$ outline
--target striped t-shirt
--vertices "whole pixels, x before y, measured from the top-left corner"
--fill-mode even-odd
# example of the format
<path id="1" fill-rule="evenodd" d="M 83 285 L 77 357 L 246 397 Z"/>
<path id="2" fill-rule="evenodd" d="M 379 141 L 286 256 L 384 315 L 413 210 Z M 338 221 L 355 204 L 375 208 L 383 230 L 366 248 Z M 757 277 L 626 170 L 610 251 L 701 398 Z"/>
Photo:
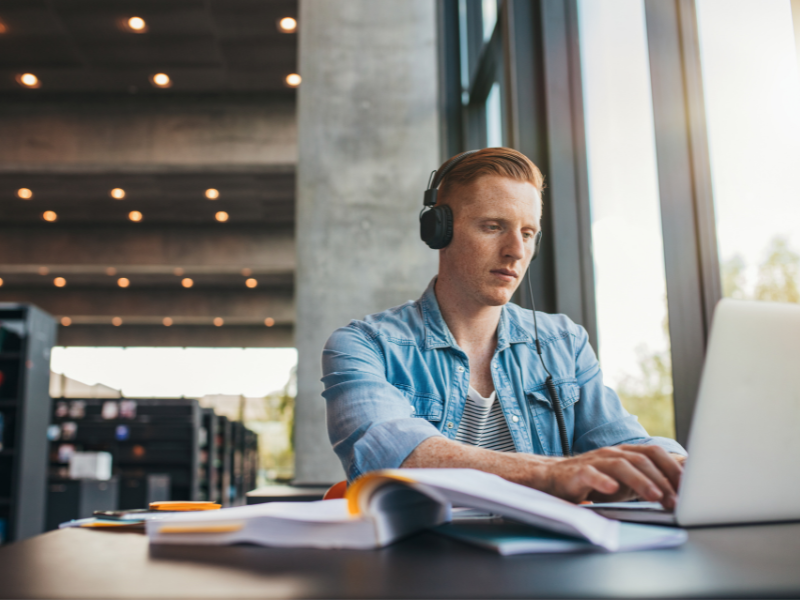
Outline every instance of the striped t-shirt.
<path id="1" fill-rule="evenodd" d="M 487 398 L 483 397 L 470 385 L 462 418 L 455 439 L 460 442 L 470 445 L 501 452 L 517 452 L 500 404 L 496 400 L 496 391 Z"/>

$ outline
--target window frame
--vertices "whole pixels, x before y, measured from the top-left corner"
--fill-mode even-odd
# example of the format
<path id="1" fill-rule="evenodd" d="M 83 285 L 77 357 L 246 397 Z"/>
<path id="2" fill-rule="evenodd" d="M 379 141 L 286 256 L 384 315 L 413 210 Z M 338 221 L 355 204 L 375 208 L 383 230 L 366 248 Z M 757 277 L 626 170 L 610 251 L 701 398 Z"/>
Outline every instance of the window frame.
<path id="1" fill-rule="evenodd" d="M 482 37 L 481 23 L 468 20 L 468 57 L 479 56 L 467 90 L 462 89 L 458 0 L 439 0 L 440 97 L 443 159 L 474 146 L 485 126 L 483 103 L 491 85 L 484 85 L 492 66 L 502 68 L 501 84 L 506 145 L 520 150 L 546 173 L 545 205 L 542 226 L 545 233 L 540 254 L 529 270 L 537 309 L 565 314 L 586 328 L 591 344 L 597 351 L 597 322 L 581 68 L 577 0 L 502 0 L 498 5 L 498 20 L 490 41 L 481 47 L 475 41 L 475 35 Z M 714 308 L 722 295 L 695 4 L 695 0 L 644 0 L 651 78 L 672 361 L 673 395 L 677 441 L 686 445 Z M 480 14 L 480 0 L 459 0 L 471 7 L 468 15 Z M 525 291 L 514 299 L 524 307 L 531 307 Z"/>

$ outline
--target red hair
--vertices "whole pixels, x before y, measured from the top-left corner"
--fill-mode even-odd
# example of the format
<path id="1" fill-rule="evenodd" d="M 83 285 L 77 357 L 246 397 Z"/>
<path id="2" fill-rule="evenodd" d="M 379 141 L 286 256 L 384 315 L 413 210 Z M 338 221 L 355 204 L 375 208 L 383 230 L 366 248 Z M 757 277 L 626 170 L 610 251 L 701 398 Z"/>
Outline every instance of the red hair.
<path id="1" fill-rule="evenodd" d="M 445 198 L 450 188 L 468 185 L 482 176 L 493 175 L 531 183 L 541 193 L 544 187 L 544 178 L 541 172 L 535 164 L 523 154 L 514 149 L 502 147 L 495 147 L 482 149 L 464 158 L 445 176 L 437 196 L 441 199 Z M 440 170 L 452 161 L 454 156 L 441 165 Z"/>

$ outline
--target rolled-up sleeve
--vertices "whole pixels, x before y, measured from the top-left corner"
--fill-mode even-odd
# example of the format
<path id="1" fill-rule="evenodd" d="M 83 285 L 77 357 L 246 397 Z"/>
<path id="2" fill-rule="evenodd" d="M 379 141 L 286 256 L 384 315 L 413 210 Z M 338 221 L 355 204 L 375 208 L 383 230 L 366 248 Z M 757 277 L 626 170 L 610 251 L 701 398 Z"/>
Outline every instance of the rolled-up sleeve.
<path id="1" fill-rule="evenodd" d="M 405 459 L 421 442 L 430 437 L 441 435 L 437 428 L 424 419 L 413 417 L 411 404 L 403 393 L 387 381 L 385 359 L 376 341 L 358 327 L 352 324 L 334 332 L 325 346 L 322 357 L 322 381 L 325 388 L 323 395 L 326 401 L 328 433 L 333 449 L 341 461 L 349 481 L 371 470 L 399 467 Z"/>
<path id="2" fill-rule="evenodd" d="M 588 342 L 588 336 L 582 327 L 574 325 L 576 331 L 575 338 L 577 380 L 581 390 L 580 401 L 575 404 L 575 424 L 573 449 L 576 454 L 602 447 L 623 444 L 648 444 L 657 445 L 672 453 L 686 455 L 684 448 L 674 440 L 662 437 L 650 436 L 635 416 L 630 415 L 625 409 L 616 393 L 604 385 L 602 373 L 595 354 Z"/>

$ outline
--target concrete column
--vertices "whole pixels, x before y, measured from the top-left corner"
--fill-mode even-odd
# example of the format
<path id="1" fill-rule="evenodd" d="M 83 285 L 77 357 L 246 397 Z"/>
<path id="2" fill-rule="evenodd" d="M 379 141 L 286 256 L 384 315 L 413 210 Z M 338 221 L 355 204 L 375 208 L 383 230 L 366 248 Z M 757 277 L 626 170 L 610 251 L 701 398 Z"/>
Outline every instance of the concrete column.
<path id="1" fill-rule="evenodd" d="M 297 483 L 328 483 L 345 478 L 328 440 L 320 368 L 321 350 L 332 331 L 350 321 L 418 297 L 437 269 L 437 254 L 419 241 L 417 216 L 429 174 L 439 163 L 434 0 L 300 0 L 300 73 L 303 78 L 298 97 L 297 244 L 296 298 L 297 302 L 296 343 L 299 355 L 295 434 Z"/>

